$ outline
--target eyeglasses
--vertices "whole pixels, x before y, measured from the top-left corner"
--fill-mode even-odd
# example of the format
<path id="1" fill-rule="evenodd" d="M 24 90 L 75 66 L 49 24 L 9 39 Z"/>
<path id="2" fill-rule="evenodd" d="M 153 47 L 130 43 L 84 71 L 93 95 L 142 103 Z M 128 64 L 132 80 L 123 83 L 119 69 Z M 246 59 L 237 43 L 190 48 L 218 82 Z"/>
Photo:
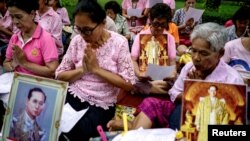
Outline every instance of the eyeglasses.
<path id="1" fill-rule="evenodd" d="M 75 25 L 74 24 L 73 30 L 78 34 L 82 34 L 88 36 L 90 36 L 93 32 L 98 26 L 99 24 L 96 25 L 96 26 L 92 28 L 88 27 L 79 27 Z"/>
<path id="2" fill-rule="evenodd" d="M 155 28 L 161 27 L 162 28 L 166 28 L 167 24 L 167 22 L 162 23 L 156 22 L 152 22 L 151 25 Z"/>

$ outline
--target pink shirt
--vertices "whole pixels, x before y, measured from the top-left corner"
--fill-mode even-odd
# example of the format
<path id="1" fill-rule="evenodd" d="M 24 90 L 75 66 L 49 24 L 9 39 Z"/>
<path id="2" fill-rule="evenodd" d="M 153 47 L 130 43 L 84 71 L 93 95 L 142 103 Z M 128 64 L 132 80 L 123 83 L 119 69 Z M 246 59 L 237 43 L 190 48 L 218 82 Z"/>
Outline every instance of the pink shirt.
<path id="1" fill-rule="evenodd" d="M 219 63 L 212 73 L 205 78 L 206 81 L 213 82 L 219 82 L 235 84 L 244 84 L 243 80 L 238 72 L 234 69 L 225 63 L 221 59 Z M 187 76 L 190 71 L 195 69 L 193 62 L 190 62 L 184 66 L 174 85 L 169 91 L 170 99 L 174 102 L 177 96 L 183 92 L 184 90 L 184 80 L 189 78 Z"/>
<path id="2" fill-rule="evenodd" d="M 58 53 L 61 54 L 63 53 L 62 35 L 62 30 L 63 26 L 62 21 L 59 15 L 58 15 L 50 6 L 48 11 L 47 11 L 42 15 L 41 16 L 37 10 L 36 13 L 35 21 L 39 23 L 43 29 L 44 29 L 48 32 L 54 37 L 56 44 L 58 48 Z"/>
<path id="3" fill-rule="evenodd" d="M 139 39 L 141 34 L 152 34 L 150 28 L 145 29 L 147 30 L 142 30 L 141 32 L 137 34 L 133 43 L 131 52 L 131 56 L 137 58 L 138 60 L 140 53 L 140 39 Z M 168 58 L 172 59 L 176 58 L 176 46 L 174 37 L 166 31 L 164 31 L 163 34 L 167 34 L 168 36 L 168 45 L 167 49 L 168 53 Z"/>
<path id="4" fill-rule="evenodd" d="M 121 35 L 112 31 L 108 31 L 111 36 L 108 40 L 102 47 L 98 48 L 96 54 L 98 62 L 100 67 L 113 73 L 120 75 L 124 80 L 133 84 L 135 83 L 135 76 L 134 72 L 133 65 L 129 51 L 128 43 L 126 39 Z M 91 73 L 86 73 L 82 78 L 70 84 L 69 90 L 73 95 L 78 97 L 82 102 L 86 101 L 92 105 L 97 105 L 95 106 L 101 107 L 107 110 L 109 106 L 113 106 L 117 99 L 117 95 L 120 89 L 108 83 L 104 80 L 98 76 Z M 86 44 L 85 40 L 80 35 L 76 35 L 72 40 L 66 53 L 61 63 L 56 71 L 56 78 L 59 73 L 77 68 L 82 66 L 82 61 Z"/>
<path id="5" fill-rule="evenodd" d="M 8 9 L 5 14 L 6 15 L 2 15 L 0 12 L 0 26 L 2 26 L 7 29 L 8 29 L 14 33 L 17 33 L 18 31 L 17 27 L 13 24 L 12 19 L 10 15 Z M 10 38 L 8 35 L 7 37 L 5 33 L 4 35 L 1 31 L 0 34 L 0 40 L 6 43 L 8 43 L 10 39 Z"/>
<path id="6" fill-rule="evenodd" d="M 167 4 L 171 9 L 175 9 L 175 0 L 163 0 L 163 3 Z M 146 8 L 152 8 L 150 6 L 150 2 L 151 0 L 147 0 L 146 4 Z M 152 0 L 153 1 L 155 0 Z"/>
<path id="7" fill-rule="evenodd" d="M 61 17 L 63 25 L 70 25 L 71 24 L 67 10 L 65 7 L 61 7 L 63 8 L 58 8 L 56 11 L 57 14 Z"/>
<path id="8" fill-rule="evenodd" d="M 137 4 L 133 6 L 132 4 L 132 0 L 123 0 L 122 3 L 122 9 L 125 9 L 127 11 L 129 9 L 130 9 L 134 8 L 144 10 L 144 8 L 145 10 L 146 0 L 138 0 Z M 136 20 L 136 26 L 140 26 L 144 25 L 144 22 L 140 20 Z M 128 22 L 129 27 L 131 26 L 131 22 L 129 19 Z"/>
<path id="9" fill-rule="evenodd" d="M 13 54 L 12 49 L 13 45 L 17 45 L 22 48 L 22 49 L 26 56 L 28 61 L 39 65 L 45 66 L 45 62 L 46 63 L 53 61 L 58 60 L 58 55 L 56 46 L 54 41 L 50 33 L 47 32 L 38 25 L 37 25 L 36 29 L 31 38 L 25 43 L 24 42 L 21 35 L 21 32 L 19 32 L 11 37 L 6 53 L 6 57 L 7 59 L 11 59 L 13 58 Z M 32 72 L 20 66 L 17 66 L 15 69 L 16 72 L 21 72 L 23 73 L 37 75 Z"/>
<path id="10" fill-rule="evenodd" d="M 226 43 L 225 48 L 224 46 L 225 51 L 224 56 L 222 58 L 226 63 L 230 63 L 230 65 L 234 67 L 236 70 L 249 71 L 250 73 L 250 51 L 249 51 L 243 46 L 241 40 L 243 39 L 241 38 L 237 38 L 239 39 L 232 40 Z"/>

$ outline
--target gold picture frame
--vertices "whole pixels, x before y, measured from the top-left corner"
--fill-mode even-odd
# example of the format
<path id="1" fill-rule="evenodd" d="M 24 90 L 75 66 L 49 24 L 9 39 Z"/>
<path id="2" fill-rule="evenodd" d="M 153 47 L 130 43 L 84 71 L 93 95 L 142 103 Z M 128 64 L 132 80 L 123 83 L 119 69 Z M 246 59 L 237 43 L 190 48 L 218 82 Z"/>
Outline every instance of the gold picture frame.
<path id="1" fill-rule="evenodd" d="M 215 82 L 210 82 L 199 80 L 192 80 L 188 79 L 184 81 L 184 91 L 182 99 L 182 107 L 181 126 L 181 130 L 188 141 L 196 141 L 200 139 L 203 140 L 207 138 L 208 134 L 208 125 L 247 125 L 247 96 L 246 85 L 232 84 L 223 83 Z"/>
<path id="2" fill-rule="evenodd" d="M 15 73 L 14 76 L 9 98 L 8 104 L 4 118 L 3 132 L 2 136 L 2 140 L 13 139 L 20 140 L 20 138 L 30 138 L 31 134 L 37 138 L 41 138 L 37 140 L 55 141 L 58 140 L 58 136 L 60 119 L 62 114 L 62 110 L 66 97 L 68 86 L 68 82 L 60 81 L 52 79 L 19 73 Z M 38 101 L 39 97 L 39 93 L 36 100 L 34 97 L 38 94 L 28 94 L 38 89 L 44 94 L 44 100 Z M 25 109 L 32 109 L 27 106 L 32 99 L 33 96 L 33 110 L 34 111 L 30 112 Z M 27 120 L 30 115 L 38 115 L 30 117 L 37 117 L 32 120 Z M 32 127 L 35 127 L 29 130 L 30 126 L 28 121 L 33 121 Z M 40 104 L 41 110 L 37 110 Z M 25 135 L 28 137 L 23 137 Z M 23 120 L 24 122 L 20 122 Z"/>

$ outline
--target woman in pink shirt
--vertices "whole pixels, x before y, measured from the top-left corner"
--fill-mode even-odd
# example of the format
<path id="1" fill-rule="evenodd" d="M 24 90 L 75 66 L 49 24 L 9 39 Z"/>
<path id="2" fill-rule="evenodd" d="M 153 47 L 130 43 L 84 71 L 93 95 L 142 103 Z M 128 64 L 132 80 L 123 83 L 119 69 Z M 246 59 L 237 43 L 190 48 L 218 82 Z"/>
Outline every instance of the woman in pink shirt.
<path id="1" fill-rule="evenodd" d="M 13 18 L 13 22 L 17 27 L 21 31 L 12 36 L 9 43 L 6 54 L 6 58 L 4 62 L 4 68 L 8 71 L 13 71 L 41 76 L 48 77 L 53 77 L 56 69 L 58 65 L 58 56 L 54 40 L 53 39 L 50 34 L 40 27 L 40 25 L 34 22 L 35 14 L 35 10 L 37 10 L 39 6 L 38 2 L 34 0 L 10 0 L 8 9 L 12 18 Z"/>
<path id="2" fill-rule="evenodd" d="M 82 0 L 77 5 L 73 15 L 74 19 L 74 31 L 78 34 L 72 39 L 68 49 L 56 71 L 56 78 L 70 83 L 66 101 L 68 103 L 77 111 L 88 108 L 87 112 L 85 114 L 68 133 L 62 133 L 58 141 L 63 141 L 67 139 L 74 141 L 81 140 L 88 141 L 90 137 L 99 136 L 96 127 L 100 125 L 106 130 L 107 130 L 106 126 L 107 122 L 113 118 L 115 111 L 115 104 L 117 100 L 117 94 L 121 88 L 130 91 L 134 87 L 131 85 L 135 83 L 135 78 L 133 66 L 126 38 L 119 34 L 105 29 L 105 23 L 106 13 L 98 3 L 94 0 Z M 71 122 L 70 120 L 65 122 Z"/>
<path id="3" fill-rule="evenodd" d="M 142 26 L 144 26 L 146 22 L 146 18 L 144 14 L 143 15 L 145 8 L 146 0 L 123 0 L 122 3 L 122 16 L 123 16 L 127 19 L 129 27 Z M 130 16 L 128 14 L 128 10 L 130 9 L 139 9 L 143 12 L 142 13 L 140 17 Z"/>
<path id="4" fill-rule="evenodd" d="M 39 8 L 36 12 L 36 14 L 35 21 L 39 23 L 43 29 L 44 29 L 51 34 L 55 41 L 56 45 L 58 49 L 58 54 L 61 55 L 62 55 L 64 50 L 62 40 L 62 30 L 63 26 L 61 17 L 53 10 L 53 8 L 48 6 L 48 0 L 38 0 L 39 2 Z"/>
<path id="5" fill-rule="evenodd" d="M 168 66 L 175 65 L 176 63 L 176 49 L 175 40 L 173 36 L 167 32 L 169 22 L 171 22 L 171 15 L 170 17 L 171 10 L 169 6 L 163 3 L 159 3 L 154 6 L 150 12 L 150 19 L 151 23 L 149 27 L 145 30 L 141 31 L 136 37 L 132 46 L 132 49 L 131 54 L 134 64 L 136 76 L 140 78 L 141 77 L 145 77 L 145 73 L 143 70 L 139 69 L 139 67 L 144 64 L 139 62 L 141 55 L 142 57 L 142 52 L 148 53 L 151 52 L 146 50 L 146 45 L 143 49 L 140 44 L 140 36 L 144 34 L 148 34 L 151 35 L 156 38 L 161 35 L 166 35 L 167 37 L 167 43 L 163 48 L 160 54 L 155 58 L 159 58 L 159 61 L 163 55 L 164 57 L 164 52 L 166 52 L 166 56 L 168 57 L 167 62 L 162 66 Z M 151 63 L 153 62 L 149 62 L 148 58 L 146 64 Z M 159 64 L 156 65 L 160 65 L 160 62 Z"/>
<path id="6" fill-rule="evenodd" d="M 49 0 L 49 1 L 48 5 L 52 7 L 57 14 L 61 17 L 63 25 L 66 26 L 70 26 L 71 24 L 68 13 L 67 9 L 64 7 L 62 7 L 61 2 L 61 0 Z"/>

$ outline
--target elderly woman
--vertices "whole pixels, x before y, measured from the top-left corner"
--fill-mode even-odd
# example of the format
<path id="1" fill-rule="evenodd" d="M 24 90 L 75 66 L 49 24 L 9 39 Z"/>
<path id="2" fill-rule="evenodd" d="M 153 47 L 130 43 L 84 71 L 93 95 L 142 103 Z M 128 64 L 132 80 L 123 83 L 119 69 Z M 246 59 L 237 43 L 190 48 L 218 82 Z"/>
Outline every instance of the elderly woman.
<path id="1" fill-rule="evenodd" d="M 131 36 L 130 35 L 130 34 L 126 18 L 121 15 L 122 12 L 121 7 L 118 3 L 119 2 L 114 1 L 110 1 L 105 4 L 105 9 L 108 16 L 115 22 L 117 29 L 118 33 L 124 36 L 129 40 Z"/>
<path id="2" fill-rule="evenodd" d="M 56 71 L 56 75 L 57 79 L 70 82 L 66 102 L 68 103 L 77 111 L 89 108 L 85 114 L 68 133 L 62 133 L 59 139 L 60 141 L 68 139 L 73 141 L 80 140 L 88 141 L 90 137 L 99 136 L 96 127 L 99 125 L 106 127 L 107 122 L 113 118 L 115 111 L 115 105 L 118 92 L 122 88 L 128 91 L 132 90 L 135 79 L 133 64 L 130 55 L 127 40 L 122 35 L 105 29 L 105 23 L 106 13 L 96 1 L 90 0 L 84 0 L 79 2 L 73 14 L 74 20 L 74 29 L 77 34 L 72 40 L 68 49 L 61 63 Z"/>
<path id="3" fill-rule="evenodd" d="M 192 61 L 185 65 L 173 86 L 168 92 L 171 101 L 166 101 L 154 98 L 148 98 L 143 101 L 139 106 L 139 110 L 141 111 L 137 116 L 133 122 L 129 125 L 130 129 L 135 129 L 141 127 L 145 128 L 158 127 L 170 127 L 174 129 L 180 129 L 181 108 L 181 104 L 180 104 L 183 91 L 184 91 L 184 79 L 196 79 L 205 80 L 211 82 L 220 82 L 238 84 L 244 84 L 243 80 L 237 71 L 225 63 L 220 59 L 224 52 L 224 46 L 227 39 L 227 35 L 225 29 L 221 26 L 215 23 L 206 23 L 196 26 L 191 35 L 192 46 L 191 51 L 192 49 Z M 108 123 L 108 127 L 118 128 L 121 125 L 119 121 L 111 121 Z M 175 103 L 176 107 L 172 113 L 173 109 L 165 108 L 167 105 L 171 105 Z"/>

